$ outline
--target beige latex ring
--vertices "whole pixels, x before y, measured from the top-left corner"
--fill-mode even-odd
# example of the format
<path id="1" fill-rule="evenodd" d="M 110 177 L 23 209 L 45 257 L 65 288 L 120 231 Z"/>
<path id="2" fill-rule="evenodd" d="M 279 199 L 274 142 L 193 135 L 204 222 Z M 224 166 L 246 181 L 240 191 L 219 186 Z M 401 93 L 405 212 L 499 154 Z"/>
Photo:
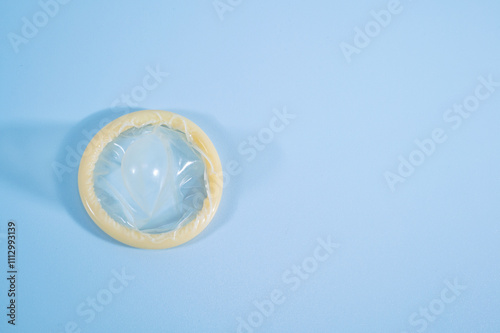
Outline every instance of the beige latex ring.
<path id="1" fill-rule="evenodd" d="M 92 219 L 102 230 L 115 239 L 131 246 L 149 249 L 160 249 L 174 247 L 189 241 L 200 233 L 212 220 L 219 205 L 222 194 L 223 175 L 220 160 L 216 150 L 209 138 L 199 127 L 186 118 L 171 112 L 154 110 L 144 110 L 127 114 L 111 122 L 95 135 L 88 145 L 81 159 L 78 176 L 79 191 L 84 207 Z M 102 206 L 95 192 L 94 183 L 94 170 L 97 162 L 106 145 L 113 141 L 122 133 L 132 128 L 141 128 L 148 125 L 165 126 L 170 129 L 180 132 L 185 135 L 185 140 L 198 152 L 202 159 L 205 167 L 204 179 L 206 190 L 206 196 L 203 201 L 203 205 L 194 218 L 175 230 L 162 233 L 149 233 L 136 230 L 114 220 Z"/>

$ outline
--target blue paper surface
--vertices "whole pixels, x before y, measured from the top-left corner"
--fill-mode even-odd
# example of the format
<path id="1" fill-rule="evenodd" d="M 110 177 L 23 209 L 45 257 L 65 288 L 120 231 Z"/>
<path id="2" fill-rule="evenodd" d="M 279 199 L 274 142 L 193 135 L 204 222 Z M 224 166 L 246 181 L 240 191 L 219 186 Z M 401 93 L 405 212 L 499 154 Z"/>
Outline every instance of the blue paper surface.
<path id="1" fill-rule="evenodd" d="M 0 23 L 1 81 L 0 156 L 0 332 L 350 332 L 437 332 L 500 333 L 500 191 L 500 4 L 496 1 L 311 1 L 198 0 L 194 1 L 27 1 L 3 2 Z M 81 204 L 76 181 L 79 159 L 89 140 L 102 126 L 123 114 L 140 109 L 170 110 L 191 119 L 206 132 L 219 152 L 227 182 L 218 213 L 206 230 L 193 240 L 177 248 L 155 251 L 130 248 L 110 238 L 93 223 Z M 8 240 L 15 240 L 15 264 L 9 269 Z M 11 299 L 15 305 L 15 327 L 9 321 Z M 9 296 L 12 283 L 16 295 Z"/>

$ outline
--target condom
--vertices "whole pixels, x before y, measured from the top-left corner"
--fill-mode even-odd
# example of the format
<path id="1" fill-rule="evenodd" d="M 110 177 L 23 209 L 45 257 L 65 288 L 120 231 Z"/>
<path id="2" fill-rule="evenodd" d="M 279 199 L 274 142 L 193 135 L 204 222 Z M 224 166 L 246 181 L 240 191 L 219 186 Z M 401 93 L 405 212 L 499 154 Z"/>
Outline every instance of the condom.
<path id="1" fill-rule="evenodd" d="M 83 153 L 78 174 L 78 184 L 81 200 L 88 214 L 101 229 L 116 240 L 134 247 L 150 249 L 160 249 L 173 247 L 184 243 L 195 237 L 208 225 L 215 215 L 221 199 L 223 179 L 220 160 L 216 150 L 209 138 L 199 127 L 186 118 L 172 112 L 153 110 L 144 110 L 127 114 L 118 118 L 107 125 L 94 136 Z"/>

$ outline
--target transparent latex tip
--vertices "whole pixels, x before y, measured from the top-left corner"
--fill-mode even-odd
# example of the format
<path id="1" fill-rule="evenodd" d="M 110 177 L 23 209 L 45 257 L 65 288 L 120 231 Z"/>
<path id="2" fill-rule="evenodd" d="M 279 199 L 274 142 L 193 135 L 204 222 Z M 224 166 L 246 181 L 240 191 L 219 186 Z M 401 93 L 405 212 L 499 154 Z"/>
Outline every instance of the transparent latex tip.
<path id="1" fill-rule="evenodd" d="M 138 128 L 134 127 L 122 133 L 105 147 L 99 157 L 94 170 L 94 190 L 103 209 L 117 222 L 132 229 L 151 234 L 163 233 L 178 229 L 193 219 L 199 212 L 207 195 L 207 185 L 205 165 L 200 154 L 187 140 L 185 134 L 162 125 L 148 125 Z"/>

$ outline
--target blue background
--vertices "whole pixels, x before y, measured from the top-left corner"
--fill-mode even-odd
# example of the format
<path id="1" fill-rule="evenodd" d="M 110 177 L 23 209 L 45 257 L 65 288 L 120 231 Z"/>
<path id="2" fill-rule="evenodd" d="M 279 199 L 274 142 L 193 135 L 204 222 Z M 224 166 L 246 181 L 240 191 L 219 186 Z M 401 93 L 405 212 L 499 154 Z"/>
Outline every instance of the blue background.
<path id="1" fill-rule="evenodd" d="M 232 1 L 231 10 L 219 16 L 211 0 L 183 1 L 72 1 L 60 6 L 56 14 L 15 52 L 8 33 L 22 34 L 23 16 L 30 20 L 42 9 L 36 0 L 3 2 L 0 25 L 1 72 L 0 169 L 0 267 L 6 277 L 6 227 L 10 218 L 18 225 L 17 332 L 62 332 L 74 322 L 81 332 L 237 332 L 239 316 L 246 320 L 256 309 L 253 302 L 268 299 L 275 288 L 282 291 L 286 299 L 253 332 L 415 332 L 424 326 L 411 324 L 409 317 L 438 298 L 449 280 L 468 287 L 426 327 L 427 332 L 500 332 L 500 212 L 499 197 L 500 175 L 500 90 L 494 93 L 455 131 L 442 118 L 446 110 L 475 92 L 479 76 L 500 81 L 500 6 L 497 1 L 401 1 L 402 11 L 348 63 L 339 46 L 343 42 L 353 44 L 355 26 L 362 28 L 373 19 L 369 11 L 386 9 L 388 1 Z M 242 169 L 226 186 L 219 211 L 209 227 L 195 240 L 173 249 L 153 251 L 132 248 L 114 241 L 93 224 L 80 203 L 76 182 L 77 169 L 67 151 L 78 151 L 85 130 L 92 130 L 122 113 L 140 109 L 161 109 L 177 112 L 193 120 L 209 135 L 218 150 L 225 169 L 234 159 Z M 386 171 L 397 172 L 399 154 L 407 158 L 416 147 L 414 140 L 429 138 L 434 128 L 443 128 L 448 138 L 393 192 L 383 176 Z M 239 145 L 268 126 L 274 111 L 285 108 L 297 117 L 251 161 L 238 152 Z M 295 290 L 281 276 L 313 254 L 318 238 L 329 238 L 342 245 Z M 96 297 L 122 269 L 134 279 L 87 323 L 76 308 L 89 297 Z M 117 99 L 141 85 L 149 67 L 169 74 L 134 107 L 113 108 Z M 14 331 L 6 317 L 8 281 L 0 279 L 0 332 Z M 60 180 L 53 168 L 59 163 L 68 167 Z"/>

